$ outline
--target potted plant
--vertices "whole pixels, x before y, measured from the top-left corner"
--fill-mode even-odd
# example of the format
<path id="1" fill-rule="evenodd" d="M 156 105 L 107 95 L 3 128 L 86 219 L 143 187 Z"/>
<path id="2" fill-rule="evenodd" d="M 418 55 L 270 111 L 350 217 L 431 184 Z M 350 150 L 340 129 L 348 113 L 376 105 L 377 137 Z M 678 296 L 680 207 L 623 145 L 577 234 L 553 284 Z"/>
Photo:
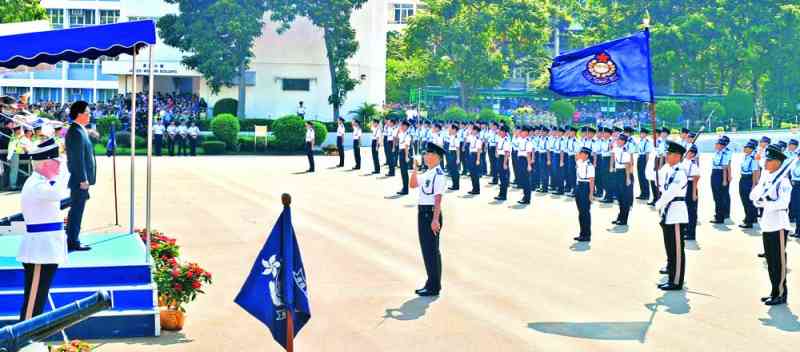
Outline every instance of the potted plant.
<path id="1" fill-rule="evenodd" d="M 88 352 L 92 351 L 92 346 L 85 342 L 78 340 L 72 340 L 71 342 L 60 345 L 52 349 L 52 352 Z"/>
<path id="2" fill-rule="evenodd" d="M 182 264 L 174 260 L 175 264 L 164 265 L 157 269 L 154 274 L 154 279 L 157 284 L 159 290 L 159 294 L 163 297 L 166 304 L 166 308 L 160 312 L 161 326 L 164 330 L 177 331 L 182 330 L 185 319 L 185 304 L 189 303 L 195 300 L 198 293 L 204 293 L 202 286 L 212 284 L 212 275 L 195 263 Z M 173 263 L 170 259 L 168 263 Z"/>
<path id="3" fill-rule="evenodd" d="M 154 264 L 153 271 L 156 272 L 167 269 L 171 270 L 177 263 L 180 248 L 176 243 L 175 239 L 167 236 L 157 230 L 151 230 L 150 249 Z M 158 302 L 158 307 L 166 307 L 167 305 L 163 294 L 165 287 L 157 287 L 159 293 Z M 137 229 L 136 231 L 139 235 L 142 241 L 146 244 L 147 238 L 145 229 Z"/>

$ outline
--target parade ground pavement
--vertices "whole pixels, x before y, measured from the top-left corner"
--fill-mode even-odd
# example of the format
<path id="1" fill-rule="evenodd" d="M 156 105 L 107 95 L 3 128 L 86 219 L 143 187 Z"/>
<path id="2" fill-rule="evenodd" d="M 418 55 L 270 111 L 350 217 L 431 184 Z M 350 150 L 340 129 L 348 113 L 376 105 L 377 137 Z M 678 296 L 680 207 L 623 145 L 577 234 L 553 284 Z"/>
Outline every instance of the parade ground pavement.
<path id="1" fill-rule="evenodd" d="M 687 244 L 686 290 L 666 293 L 655 287 L 665 278 L 657 272 L 667 261 L 657 214 L 641 200 L 634 204 L 628 229 L 612 226 L 618 206 L 594 203 L 592 207 L 593 236 L 591 244 L 576 244 L 577 212 L 573 198 L 536 194 L 530 207 L 518 207 L 521 191 L 512 190 L 506 203 L 493 202 L 498 190 L 482 178 L 482 195 L 468 199 L 469 178 L 462 178 L 461 191 L 444 194 L 441 248 L 444 268 L 442 296 L 422 299 L 413 293 L 426 279 L 417 237 L 416 193 L 396 199 L 401 177 L 365 176 L 372 168 L 367 149 L 362 170 L 352 172 L 352 155 L 348 152 L 346 169 L 335 169 L 336 157 L 316 157 L 317 173 L 302 174 L 307 167 L 305 156 L 167 157 L 153 159 L 152 227 L 178 239 L 183 259 L 196 262 L 214 274 L 214 285 L 187 307 L 187 324 L 181 333 L 164 332 L 157 338 L 98 341 L 98 351 L 282 351 L 267 329 L 233 302 L 281 210 L 280 193 L 291 193 L 293 220 L 308 277 L 312 318 L 296 339 L 296 351 L 610 351 L 794 351 L 800 343 L 800 277 L 794 269 L 800 265 L 800 243 L 792 239 L 788 246 L 789 305 L 767 308 L 758 299 L 770 292 L 765 262 L 755 256 L 762 251 L 761 233 L 737 228 L 744 215 L 738 195 L 738 170 L 731 187 L 732 221 L 723 227 L 710 224 L 714 211 L 709 179 L 710 155 L 703 155 L 698 240 Z M 98 184 L 92 188 L 84 220 L 84 232 L 124 231 L 128 225 L 130 159 L 117 158 L 120 227 L 115 229 L 111 159 L 98 157 Z M 144 227 L 146 159 L 136 158 L 136 227 Z M 0 201 L 1 215 L 19 211 L 19 194 L 5 194 Z M 737 171 L 741 156 L 736 156 L 732 168 Z"/>

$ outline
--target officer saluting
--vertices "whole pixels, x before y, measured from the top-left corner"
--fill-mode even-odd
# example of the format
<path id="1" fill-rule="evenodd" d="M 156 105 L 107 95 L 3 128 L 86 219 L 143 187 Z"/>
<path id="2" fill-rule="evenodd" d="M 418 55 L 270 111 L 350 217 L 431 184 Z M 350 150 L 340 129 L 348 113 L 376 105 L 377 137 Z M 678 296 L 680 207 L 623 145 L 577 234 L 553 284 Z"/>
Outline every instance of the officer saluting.
<path id="1" fill-rule="evenodd" d="M 58 180 L 60 166 L 58 146 L 53 139 L 49 139 L 38 145 L 36 150 L 29 153 L 34 161 L 34 173 L 26 180 L 21 193 L 22 212 L 26 222 L 27 234 L 23 237 L 16 260 L 22 263 L 25 270 L 25 286 L 23 303 L 21 308 L 20 321 L 28 320 L 42 313 L 48 298 L 50 288 L 57 268 L 67 260 L 67 239 L 63 226 L 63 220 L 60 209 L 60 202 L 66 189 L 66 184 Z"/>
<path id="2" fill-rule="evenodd" d="M 772 288 L 769 296 L 761 299 L 766 305 L 781 305 L 787 303 L 786 254 L 785 248 L 788 234 L 792 229 L 788 214 L 788 208 L 791 196 L 792 186 L 786 169 L 780 169 L 786 157 L 777 145 L 769 145 L 765 151 L 765 169 L 758 183 L 750 193 L 750 198 L 756 206 L 765 209 L 759 222 L 762 232 L 765 254 Z"/>
<path id="3" fill-rule="evenodd" d="M 416 159 L 410 180 L 410 188 L 420 187 L 418 213 L 418 233 L 422 253 L 427 275 L 427 280 L 424 287 L 414 292 L 421 296 L 438 296 L 441 289 L 441 257 L 439 249 L 439 242 L 442 225 L 441 203 L 446 181 L 445 174 L 439 165 L 445 152 L 442 148 L 432 143 L 428 143 L 423 158 L 428 169 L 422 176 L 417 176 Z"/>
<path id="4" fill-rule="evenodd" d="M 667 267 L 668 281 L 658 286 L 660 289 L 668 291 L 683 289 L 686 262 L 685 257 L 683 233 L 688 222 L 688 213 L 685 201 L 686 189 L 688 180 L 686 172 L 682 168 L 680 163 L 682 157 L 687 150 L 679 144 L 671 141 L 666 141 L 666 164 L 658 172 L 660 196 L 655 205 L 661 216 L 660 224 L 662 229 L 667 257 Z"/>

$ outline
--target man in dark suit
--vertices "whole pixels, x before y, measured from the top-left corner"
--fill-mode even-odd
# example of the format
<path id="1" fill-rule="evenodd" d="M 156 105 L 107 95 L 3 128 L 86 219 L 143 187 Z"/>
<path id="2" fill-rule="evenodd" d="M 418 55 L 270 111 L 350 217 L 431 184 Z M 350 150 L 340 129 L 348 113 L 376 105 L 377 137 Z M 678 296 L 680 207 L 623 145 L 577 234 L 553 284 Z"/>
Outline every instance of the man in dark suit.
<path id="1" fill-rule="evenodd" d="M 95 184 L 96 177 L 95 162 L 93 147 L 85 127 L 90 122 L 88 103 L 80 100 L 71 105 L 70 112 L 71 124 L 66 135 L 66 142 L 67 164 L 70 175 L 68 183 L 72 205 L 69 211 L 66 233 L 68 238 L 68 251 L 86 251 L 92 248 L 81 244 L 79 238 L 82 218 L 86 202 L 89 198 L 89 186 Z"/>

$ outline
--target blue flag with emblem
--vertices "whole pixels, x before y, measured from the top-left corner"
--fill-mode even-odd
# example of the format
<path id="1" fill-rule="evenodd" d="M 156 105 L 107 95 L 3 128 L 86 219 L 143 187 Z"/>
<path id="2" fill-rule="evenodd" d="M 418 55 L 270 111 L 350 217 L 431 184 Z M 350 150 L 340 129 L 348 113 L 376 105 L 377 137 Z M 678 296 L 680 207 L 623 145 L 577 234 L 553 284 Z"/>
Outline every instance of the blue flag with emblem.
<path id="1" fill-rule="evenodd" d="M 292 225 L 290 208 L 286 205 L 274 226 L 264 246 L 258 255 L 248 277 L 234 301 L 238 305 L 269 328 L 275 340 L 285 348 L 287 347 L 287 315 L 291 314 L 294 336 L 300 331 L 310 318 L 310 311 L 306 278 L 301 256 Z"/>
<path id="2" fill-rule="evenodd" d="M 566 96 L 602 95 L 614 98 L 625 99 L 647 102 L 654 102 L 654 97 L 652 79 L 652 70 L 649 41 L 650 31 L 646 29 L 630 36 L 603 43 L 590 47 L 565 53 L 556 57 L 550 68 L 550 89 L 559 94 Z"/>

